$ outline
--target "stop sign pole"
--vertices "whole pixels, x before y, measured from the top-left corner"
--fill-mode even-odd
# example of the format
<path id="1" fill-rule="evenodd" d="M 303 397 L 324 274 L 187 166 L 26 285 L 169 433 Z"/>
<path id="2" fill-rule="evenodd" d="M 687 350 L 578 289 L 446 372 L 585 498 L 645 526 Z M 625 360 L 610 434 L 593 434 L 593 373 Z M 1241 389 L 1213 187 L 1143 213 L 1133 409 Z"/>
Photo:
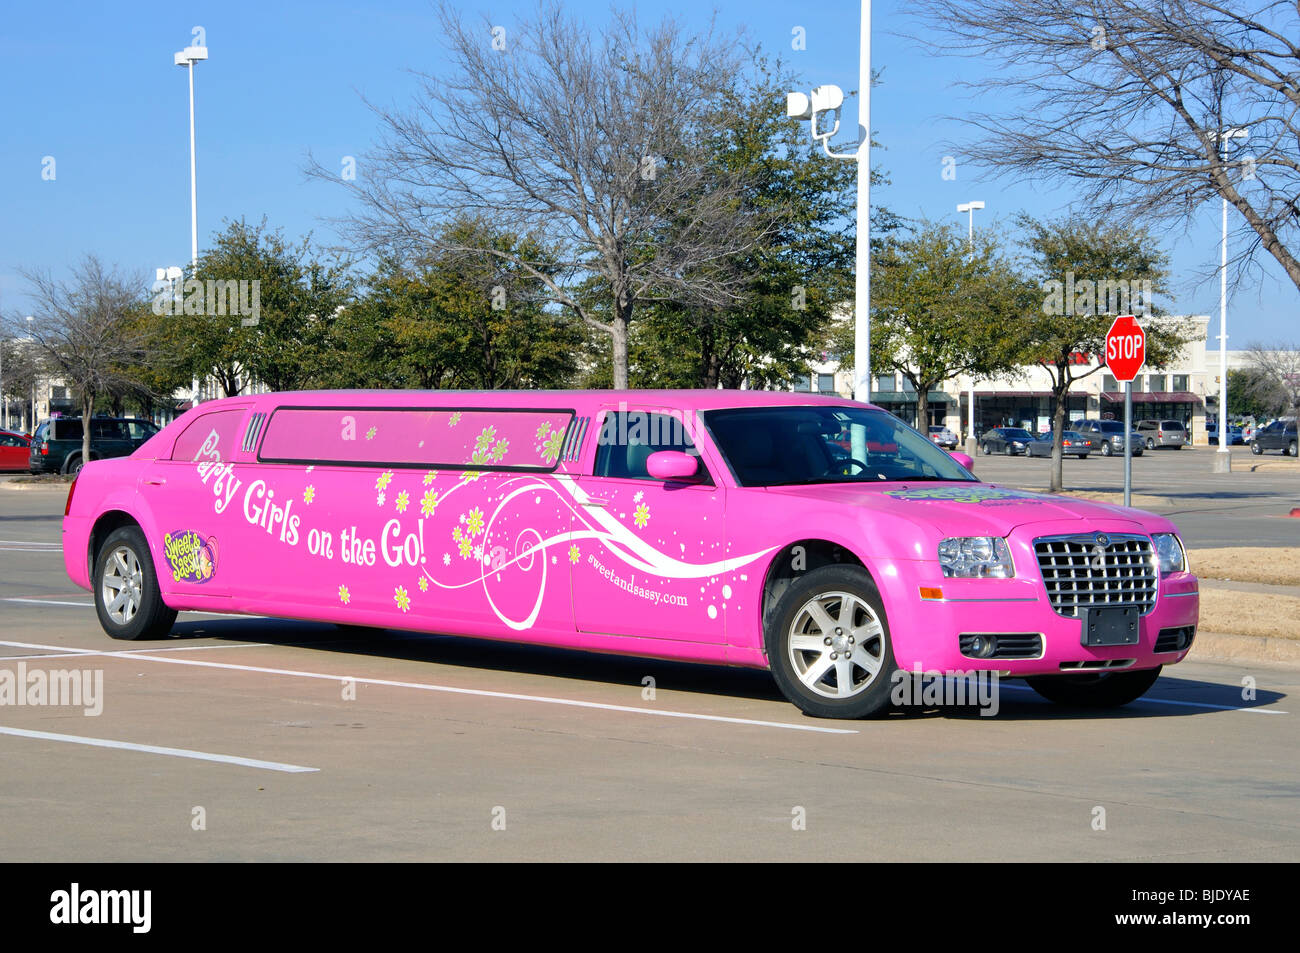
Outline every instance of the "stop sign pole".
<path id="1" fill-rule="evenodd" d="M 1132 314 L 1116 317 L 1106 336 L 1105 347 L 1106 364 L 1117 382 L 1123 382 L 1125 386 L 1124 441 L 1124 504 L 1127 508 L 1131 503 L 1131 488 L 1132 382 L 1142 370 L 1145 362 L 1145 333 Z"/>

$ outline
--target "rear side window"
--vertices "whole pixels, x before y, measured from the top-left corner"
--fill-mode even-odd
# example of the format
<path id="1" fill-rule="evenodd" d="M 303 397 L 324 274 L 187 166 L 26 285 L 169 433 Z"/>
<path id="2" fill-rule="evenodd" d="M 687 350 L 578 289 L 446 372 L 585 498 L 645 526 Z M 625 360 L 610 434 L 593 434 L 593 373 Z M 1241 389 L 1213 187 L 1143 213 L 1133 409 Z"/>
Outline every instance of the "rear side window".
<path id="1" fill-rule="evenodd" d="M 36 440 L 44 441 L 49 429 L 49 424 L 47 422 L 39 425 L 33 437 L 33 441 L 38 441 Z"/>
<path id="2" fill-rule="evenodd" d="M 54 421 L 54 440 L 79 440 L 83 438 L 82 420 L 68 418 Z"/>
<path id="3" fill-rule="evenodd" d="M 572 410 L 341 407 L 319 408 L 286 407 L 275 410 L 268 422 L 258 453 L 259 462 L 352 465 L 381 467 L 552 472 L 558 464 L 566 432 L 573 418 Z"/>
<path id="4" fill-rule="evenodd" d="M 1163 421 L 1163 429 L 1174 430 L 1183 430 L 1184 428 L 1183 424 L 1179 421 L 1175 420 Z"/>
<path id="5" fill-rule="evenodd" d="M 219 462 L 231 460 L 238 445 L 239 426 L 245 415 L 245 408 L 238 408 L 211 412 L 200 415 L 189 424 L 177 439 L 171 457 L 172 461 L 197 462 Z"/>
<path id="6" fill-rule="evenodd" d="M 100 440 L 124 440 L 129 439 L 127 429 L 122 421 L 114 419 L 94 419 L 92 423 L 91 430 L 92 438 Z"/>

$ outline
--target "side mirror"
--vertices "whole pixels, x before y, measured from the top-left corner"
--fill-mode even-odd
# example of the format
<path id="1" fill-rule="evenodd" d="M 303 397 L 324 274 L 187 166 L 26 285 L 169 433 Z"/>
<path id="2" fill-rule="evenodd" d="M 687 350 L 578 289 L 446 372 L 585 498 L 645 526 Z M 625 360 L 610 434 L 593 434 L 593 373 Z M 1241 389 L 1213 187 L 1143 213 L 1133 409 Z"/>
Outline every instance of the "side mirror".
<path id="1" fill-rule="evenodd" d="M 698 458 L 680 451 L 658 451 L 649 455 L 646 461 L 647 473 L 656 479 L 668 481 L 694 479 L 698 468 Z"/>
<path id="2" fill-rule="evenodd" d="M 961 452 L 949 451 L 951 457 L 963 467 L 973 472 L 974 468 L 974 462 L 972 458 L 966 454 Z"/>

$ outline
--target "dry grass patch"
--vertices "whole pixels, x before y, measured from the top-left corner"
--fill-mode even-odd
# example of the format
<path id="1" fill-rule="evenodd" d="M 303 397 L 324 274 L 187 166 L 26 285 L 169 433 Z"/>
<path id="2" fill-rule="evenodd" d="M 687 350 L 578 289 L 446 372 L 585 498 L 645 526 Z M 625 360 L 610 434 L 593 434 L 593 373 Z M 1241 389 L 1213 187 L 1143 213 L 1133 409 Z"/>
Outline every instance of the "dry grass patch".
<path id="1" fill-rule="evenodd" d="M 1198 630 L 1218 633 L 1300 640 L 1300 598 L 1288 596 L 1274 596 L 1258 597 L 1245 593 L 1228 590 L 1203 588 L 1200 593 L 1200 618 Z"/>
<path id="2" fill-rule="evenodd" d="M 1199 577 L 1275 585 L 1300 587 L 1300 548 L 1294 547 L 1275 548 L 1255 547 L 1226 547 L 1188 550 L 1189 569 Z M 1294 623 L 1300 626 L 1300 614 L 1296 614 Z"/>
<path id="3" fill-rule="evenodd" d="M 1124 505 L 1124 495 L 1122 491 L 1115 492 L 1111 491 L 1067 490 L 1056 493 L 1052 493 L 1044 488 L 1030 487 L 1019 487 L 1019 489 L 1056 496 L 1068 497 L 1114 505 Z M 1133 493 L 1129 505 L 1134 508 L 1151 509 L 1167 504 L 1166 500 L 1156 496 Z"/>

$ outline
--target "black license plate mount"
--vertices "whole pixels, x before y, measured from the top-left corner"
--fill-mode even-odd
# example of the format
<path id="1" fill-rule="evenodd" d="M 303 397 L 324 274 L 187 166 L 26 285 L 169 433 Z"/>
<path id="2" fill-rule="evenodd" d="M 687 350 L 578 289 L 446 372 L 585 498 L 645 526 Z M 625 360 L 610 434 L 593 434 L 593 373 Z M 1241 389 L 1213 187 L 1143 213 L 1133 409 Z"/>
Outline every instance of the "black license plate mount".
<path id="1" fill-rule="evenodd" d="M 1081 607 L 1082 623 L 1081 644 L 1088 647 L 1097 647 L 1135 645 L 1139 640 L 1139 610 L 1137 606 Z"/>

